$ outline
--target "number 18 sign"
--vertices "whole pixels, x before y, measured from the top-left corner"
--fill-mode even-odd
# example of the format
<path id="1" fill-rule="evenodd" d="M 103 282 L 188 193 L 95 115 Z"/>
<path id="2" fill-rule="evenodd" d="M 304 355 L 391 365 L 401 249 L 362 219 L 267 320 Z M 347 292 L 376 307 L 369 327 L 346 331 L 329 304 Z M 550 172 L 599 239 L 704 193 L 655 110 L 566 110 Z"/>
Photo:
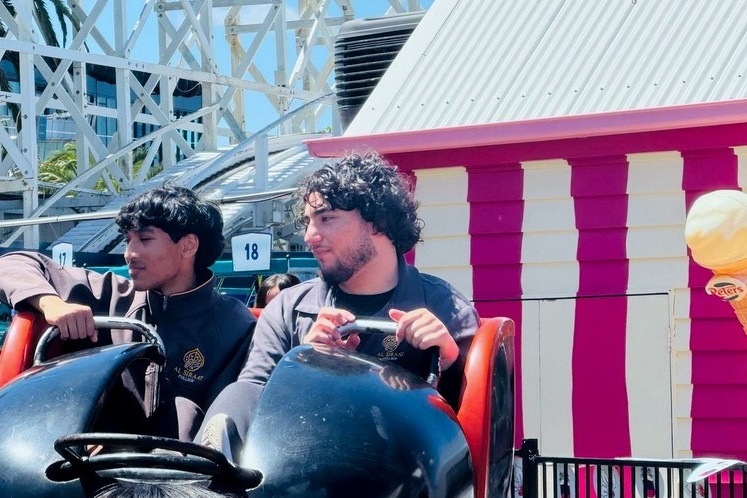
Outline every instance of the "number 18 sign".
<path id="1" fill-rule="evenodd" d="M 261 271 L 270 269 L 272 240 L 272 234 L 268 233 L 258 233 L 252 233 L 244 234 L 232 237 L 231 242 L 233 267 L 234 271 Z"/>

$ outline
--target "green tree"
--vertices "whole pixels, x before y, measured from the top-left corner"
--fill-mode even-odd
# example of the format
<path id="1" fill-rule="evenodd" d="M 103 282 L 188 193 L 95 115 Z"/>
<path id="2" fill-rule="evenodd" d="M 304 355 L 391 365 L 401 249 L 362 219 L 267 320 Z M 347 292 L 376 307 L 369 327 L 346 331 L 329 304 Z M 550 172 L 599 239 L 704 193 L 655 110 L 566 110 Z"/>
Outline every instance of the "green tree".
<path id="1" fill-rule="evenodd" d="M 45 182 L 59 184 L 64 184 L 69 182 L 76 178 L 77 174 L 77 154 L 75 142 L 69 142 L 61 149 L 54 152 L 45 160 L 39 165 L 38 180 Z"/>
<path id="2" fill-rule="evenodd" d="M 39 164 L 38 181 L 53 184 L 62 185 L 74 180 L 77 176 L 77 150 L 75 142 L 68 142 L 60 149 L 54 152 L 46 159 Z M 133 150 L 133 171 L 136 176 L 143 166 L 143 162 L 147 154 L 147 148 L 143 146 Z M 146 176 L 148 180 L 163 170 L 163 165 L 154 163 Z M 100 176 L 94 185 L 94 189 L 103 192 L 108 191 L 106 182 Z M 116 193 L 120 192 L 119 182 L 114 178 L 110 176 L 111 183 L 115 186 Z M 43 192 L 51 194 L 54 189 L 50 187 L 40 187 Z"/>

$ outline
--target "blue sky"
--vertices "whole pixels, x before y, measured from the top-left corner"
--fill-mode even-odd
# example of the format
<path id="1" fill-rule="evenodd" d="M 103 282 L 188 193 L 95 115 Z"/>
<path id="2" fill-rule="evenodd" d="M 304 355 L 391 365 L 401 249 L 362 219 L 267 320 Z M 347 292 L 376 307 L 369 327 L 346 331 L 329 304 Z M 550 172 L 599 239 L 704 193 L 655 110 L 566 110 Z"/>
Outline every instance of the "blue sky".
<path id="1" fill-rule="evenodd" d="M 256 131 L 272 121 L 278 116 L 262 94 L 246 94 L 247 112 L 247 128 L 251 131 Z M 132 59 L 148 62 L 156 62 L 159 54 L 152 49 L 158 46 L 157 35 L 157 17 L 152 11 L 143 28 L 142 34 L 131 55 Z M 215 8 L 213 12 L 214 38 L 216 60 L 221 74 L 230 74 L 230 54 L 228 45 L 224 37 L 224 20 L 228 8 Z M 354 0 L 353 5 L 356 18 L 381 16 L 385 14 L 390 5 L 386 0 Z M 262 70 L 264 76 L 271 79 L 275 66 L 275 50 L 274 41 L 269 36 L 261 46 L 259 58 L 255 62 Z M 268 6 L 243 6 L 240 16 L 244 22 L 257 22 L 265 17 Z M 129 0 L 125 3 L 128 9 L 125 23 L 130 33 L 143 8 L 142 3 Z M 111 26 L 112 21 L 111 2 L 108 2 L 97 23 L 101 32 L 107 34 L 112 33 Z M 298 13 L 291 5 L 297 6 L 297 2 L 288 1 L 286 6 L 287 20 L 298 19 Z M 328 15 L 340 15 L 340 8 L 332 1 Z M 295 53 L 294 41 L 290 37 L 286 42 L 287 51 Z M 425 9 L 432 5 L 433 0 L 421 0 L 421 4 Z M 248 46 L 251 41 L 249 35 L 241 39 L 244 47 Z M 101 51 L 92 43 L 89 48 L 94 52 Z M 108 35 L 108 39 L 113 42 L 113 35 Z M 293 67 L 287 67 L 287 73 L 291 72 Z M 319 53 L 323 49 L 314 49 Z"/>

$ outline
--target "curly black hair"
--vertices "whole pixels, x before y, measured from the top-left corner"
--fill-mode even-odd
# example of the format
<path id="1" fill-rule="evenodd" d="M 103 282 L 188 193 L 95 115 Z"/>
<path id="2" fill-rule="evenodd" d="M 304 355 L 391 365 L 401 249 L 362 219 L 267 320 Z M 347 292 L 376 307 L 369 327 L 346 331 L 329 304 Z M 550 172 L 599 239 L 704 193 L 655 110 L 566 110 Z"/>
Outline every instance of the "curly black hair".
<path id="1" fill-rule="evenodd" d="M 386 235 L 393 243 L 398 253 L 403 254 L 410 250 L 420 239 L 423 223 L 417 216 L 418 203 L 414 200 L 409 179 L 398 171 L 397 167 L 388 163 L 378 154 L 373 151 L 362 154 L 352 153 L 332 164 L 328 164 L 300 180 L 297 193 L 296 220 L 299 226 L 304 226 L 303 211 L 312 193 L 319 193 L 329 204 L 331 209 L 338 209 L 347 211 L 358 210 L 364 220 L 372 223 L 375 230 Z"/>
<path id="2" fill-rule="evenodd" d="M 166 232 L 175 243 L 184 236 L 191 233 L 196 235 L 199 240 L 199 245 L 195 261 L 195 270 L 200 271 L 212 265 L 222 253 L 224 248 L 223 223 L 221 212 L 216 203 L 200 199 L 196 193 L 188 188 L 166 182 L 160 186 L 140 194 L 122 206 L 115 220 L 121 233 L 141 230 L 146 227 L 156 227 Z"/>

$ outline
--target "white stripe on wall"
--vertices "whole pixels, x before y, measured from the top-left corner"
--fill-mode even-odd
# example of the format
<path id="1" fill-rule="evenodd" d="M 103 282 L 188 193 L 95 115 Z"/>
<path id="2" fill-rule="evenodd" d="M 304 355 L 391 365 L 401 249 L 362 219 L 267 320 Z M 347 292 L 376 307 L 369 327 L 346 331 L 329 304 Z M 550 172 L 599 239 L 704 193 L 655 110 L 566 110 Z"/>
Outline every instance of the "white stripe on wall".
<path id="1" fill-rule="evenodd" d="M 418 214 L 425 224 L 422 236 L 423 242 L 416 246 L 415 263 L 421 271 L 438 276 L 448 281 L 464 294 L 468 299 L 472 299 L 473 293 L 472 268 L 470 262 L 470 238 L 468 233 L 470 208 L 467 199 L 468 178 L 465 168 L 461 167 L 426 169 L 416 171 L 417 179 L 415 197 L 421 203 Z"/>
<path id="2" fill-rule="evenodd" d="M 628 298 L 628 312 L 626 368 L 632 455 L 643 458 L 671 458 L 674 452 L 673 399 L 676 395 L 672 378 L 674 365 L 670 347 L 670 333 L 674 319 L 670 303 L 673 289 L 687 287 L 688 269 L 687 249 L 684 238 L 685 197 L 682 188 L 683 161 L 679 151 L 628 155 L 628 232 L 626 249 L 629 262 L 628 294 L 667 293 L 656 296 L 632 296 Z"/>
<path id="3" fill-rule="evenodd" d="M 572 362 L 575 320 L 575 299 L 570 299 L 540 301 L 539 338 L 539 347 L 538 351 L 541 410 L 540 408 L 541 422 L 539 439 L 540 445 L 540 454 L 551 455 L 574 455 L 572 395 L 573 391 L 572 372 Z M 526 367 L 522 367 L 522 373 L 527 371 Z"/>
<path id="4" fill-rule="evenodd" d="M 575 227 L 575 218 L 573 202 L 570 194 L 571 168 L 565 160 L 552 160 L 527 162 L 522 164 L 524 172 L 524 217 L 522 226 L 523 236 L 521 261 L 522 265 L 522 289 L 524 298 L 544 298 L 573 297 L 577 294 L 579 274 L 577 258 L 578 233 Z"/>
<path id="5" fill-rule="evenodd" d="M 629 273 L 628 292 L 633 294 L 644 292 L 667 292 L 672 288 L 687 287 L 688 266 L 687 249 L 684 238 L 684 212 L 685 200 L 682 188 L 682 174 L 683 162 L 679 152 L 669 152 L 629 155 L 628 191 L 629 201 L 627 226 L 628 230 L 626 253 L 629 259 Z"/>
<path id="6" fill-rule="evenodd" d="M 631 455 L 637 458 L 650 458 L 663 459 L 672 458 L 672 420 L 669 343 L 669 296 L 661 294 L 655 295 L 629 296 L 627 300 L 626 361 L 626 382 L 628 398 L 628 409 L 631 445 Z"/>
<path id="7" fill-rule="evenodd" d="M 572 367 L 573 336 L 575 324 L 575 299 L 555 299 L 577 295 L 579 275 L 577 257 L 578 234 L 576 229 L 573 201 L 570 194 L 571 168 L 565 160 L 523 162 L 524 178 L 524 209 L 522 249 L 522 287 L 524 299 L 539 299 L 524 302 L 522 313 L 522 379 L 525 438 L 539 438 L 541 455 L 573 455 Z"/>
<path id="8" fill-rule="evenodd" d="M 542 444 L 541 429 L 541 416 L 542 402 L 540 388 L 540 343 L 539 332 L 540 328 L 539 319 L 539 301 L 523 301 L 521 314 L 522 318 L 521 329 L 521 371 L 522 395 L 521 401 L 523 420 L 524 438 L 537 438 Z"/>
<path id="9" fill-rule="evenodd" d="M 734 147 L 733 150 L 737 157 L 738 167 L 738 183 L 739 187 L 743 190 L 747 190 L 747 147 L 744 146 L 740 147 Z"/>
<path id="10" fill-rule="evenodd" d="M 674 429 L 673 427 L 674 458 L 692 458 L 691 441 L 692 420 L 691 416 L 692 398 L 692 355 L 690 351 L 690 332 L 691 320 L 689 316 L 691 291 L 688 287 L 673 290 L 671 302 L 673 320 L 671 344 L 672 356 L 673 411 Z"/>

